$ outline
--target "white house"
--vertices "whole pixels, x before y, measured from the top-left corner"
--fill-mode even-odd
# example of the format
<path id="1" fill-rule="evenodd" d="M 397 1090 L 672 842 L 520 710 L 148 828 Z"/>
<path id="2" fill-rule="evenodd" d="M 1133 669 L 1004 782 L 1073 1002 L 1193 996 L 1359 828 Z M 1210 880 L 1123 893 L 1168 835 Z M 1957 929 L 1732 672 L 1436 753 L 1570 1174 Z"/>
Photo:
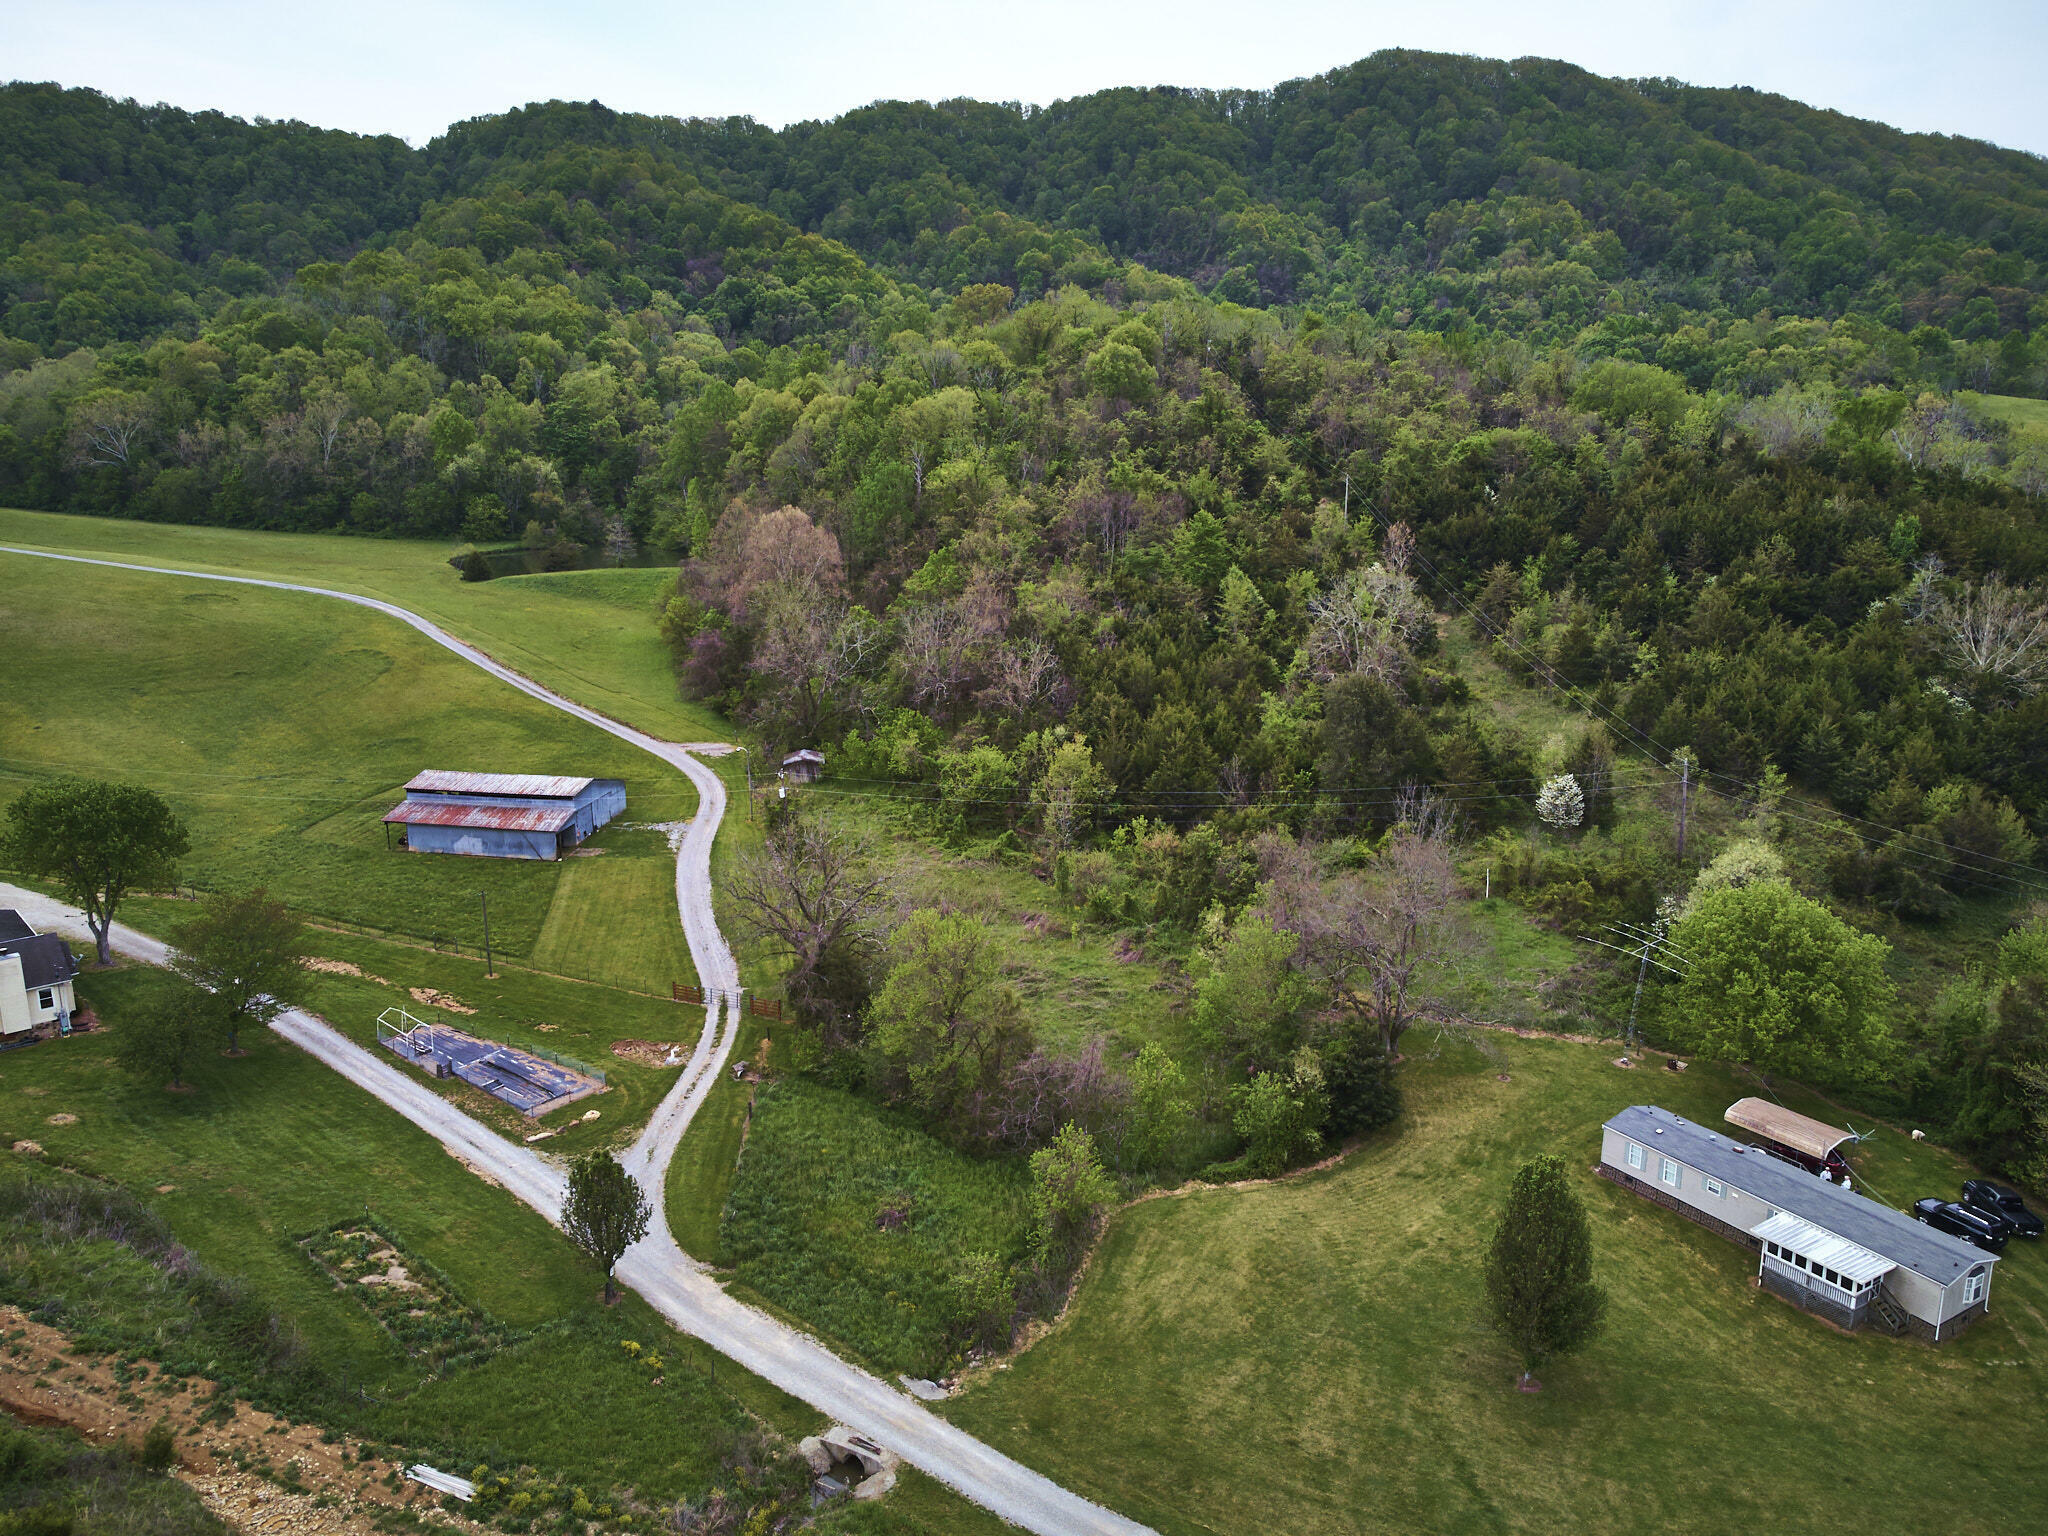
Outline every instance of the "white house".
<path id="1" fill-rule="evenodd" d="M 79 969 L 68 944 L 59 937 L 38 934 L 14 909 L 0 909 L 0 1037 L 16 1037 L 50 1024 L 67 1031 L 75 1005 L 73 979 Z"/>
<path id="2" fill-rule="evenodd" d="M 1895 1333 L 1911 1331 L 1936 1342 L 1952 1337 L 1987 1312 L 1995 1256 L 1854 1192 L 1653 1105 L 1624 1109 L 1604 1125 L 1599 1174 L 1740 1244 L 1759 1255 L 1759 1281 L 1765 1288 L 1848 1329 L 1871 1323 Z"/>

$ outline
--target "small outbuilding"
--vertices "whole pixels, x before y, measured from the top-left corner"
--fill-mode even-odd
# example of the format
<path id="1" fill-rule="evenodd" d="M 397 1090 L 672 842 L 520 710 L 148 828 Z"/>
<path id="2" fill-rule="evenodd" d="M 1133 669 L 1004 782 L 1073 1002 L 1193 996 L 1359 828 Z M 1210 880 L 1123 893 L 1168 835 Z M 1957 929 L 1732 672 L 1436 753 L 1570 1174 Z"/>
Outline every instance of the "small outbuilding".
<path id="1" fill-rule="evenodd" d="M 420 773 L 405 786 L 406 799 L 384 817 L 385 824 L 402 826 L 408 850 L 506 858 L 556 859 L 627 808 L 622 780 L 431 770 Z"/>
<path id="2" fill-rule="evenodd" d="M 781 777 L 790 782 L 799 783 L 812 783 L 822 776 L 825 765 L 824 755 L 816 749 L 802 749 L 786 755 L 781 761 Z"/>
<path id="3" fill-rule="evenodd" d="M 1955 1335 L 1988 1312 L 1990 1280 L 1998 1257 L 1867 1198 L 1656 1106 L 1632 1106 L 1604 1123 L 1600 1175 L 1757 1253 L 1761 1286 L 1849 1330 L 1871 1323 L 1895 1334 L 1910 1331 L 1938 1343 Z"/>
<path id="4" fill-rule="evenodd" d="M 79 966 L 67 942 L 57 936 L 40 934 L 14 909 L 0 909 L 0 1037 L 20 1037 L 38 1029 L 54 1027 L 60 1032 L 68 1032 L 76 1005 L 73 984 Z"/>

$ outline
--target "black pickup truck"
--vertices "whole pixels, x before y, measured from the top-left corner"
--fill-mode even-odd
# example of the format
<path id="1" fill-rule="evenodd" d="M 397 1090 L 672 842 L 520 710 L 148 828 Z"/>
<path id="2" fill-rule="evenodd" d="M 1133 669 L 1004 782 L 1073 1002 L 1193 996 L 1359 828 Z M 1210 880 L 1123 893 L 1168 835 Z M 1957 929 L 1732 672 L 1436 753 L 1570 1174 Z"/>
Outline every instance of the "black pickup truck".
<path id="1" fill-rule="evenodd" d="M 2037 1239 L 2043 1235 L 2044 1222 L 2042 1217 L 2028 1209 L 2019 1193 L 2011 1188 L 1984 1179 L 1971 1179 L 1962 1185 L 1962 1203 L 1970 1209 L 1999 1218 L 2007 1227 L 2012 1235 Z"/>

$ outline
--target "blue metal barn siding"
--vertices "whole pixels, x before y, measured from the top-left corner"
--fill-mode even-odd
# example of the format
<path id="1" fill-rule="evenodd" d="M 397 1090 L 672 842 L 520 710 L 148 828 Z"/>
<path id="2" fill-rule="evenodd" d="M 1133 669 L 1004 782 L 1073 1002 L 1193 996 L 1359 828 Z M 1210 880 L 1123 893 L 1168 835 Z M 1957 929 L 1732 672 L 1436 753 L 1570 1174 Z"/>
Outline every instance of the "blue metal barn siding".
<path id="1" fill-rule="evenodd" d="M 623 782 L 615 779 L 592 780 L 575 798 L 575 841 L 582 841 L 626 809 L 626 796 Z"/>
<path id="2" fill-rule="evenodd" d="M 413 851 L 446 853 L 507 858 L 552 860 L 558 856 L 558 839 L 555 833 L 496 829 L 415 825 L 406 829 L 407 847 Z"/>

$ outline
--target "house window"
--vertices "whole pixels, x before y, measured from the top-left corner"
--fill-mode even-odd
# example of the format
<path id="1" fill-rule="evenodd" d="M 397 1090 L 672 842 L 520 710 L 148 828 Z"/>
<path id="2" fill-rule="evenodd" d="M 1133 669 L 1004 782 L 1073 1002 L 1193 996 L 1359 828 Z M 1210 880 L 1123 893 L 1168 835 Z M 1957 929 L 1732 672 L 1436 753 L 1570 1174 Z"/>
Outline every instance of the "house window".
<path id="1" fill-rule="evenodd" d="M 1964 1282 L 1963 1301 L 1965 1305 L 1972 1305 L 1983 1298 L 1987 1281 L 1987 1275 L 1981 1271 L 1967 1275 Z"/>
<path id="2" fill-rule="evenodd" d="M 1707 1194 L 1718 1197 L 1724 1196 L 1724 1186 L 1720 1180 L 1712 1178 L 1703 1178 L 1703 1186 Z"/>
<path id="3" fill-rule="evenodd" d="M 46 988 L 40 990 L 38 994 L 38 1006 L 43 1009 L 50 1009 L 54 1007 L 54 990 Z"/>
<path id="4" fill-rule="evenodd" d="M 1626 1148 L 1626 1161 L 1628 1166 L 1640 1170 L 1645 1166 L 1645 1155 L 1644 1150 L 1640 1145 L 1630 1142 Z"/>
<path id="5" fill-rule="evenodd" d="M 1681 1177 L 1679 1164 L 1667 1158 L 1660 1158 L 1660 1180 L 1675 1189 L 1681 1187 Z"/>

